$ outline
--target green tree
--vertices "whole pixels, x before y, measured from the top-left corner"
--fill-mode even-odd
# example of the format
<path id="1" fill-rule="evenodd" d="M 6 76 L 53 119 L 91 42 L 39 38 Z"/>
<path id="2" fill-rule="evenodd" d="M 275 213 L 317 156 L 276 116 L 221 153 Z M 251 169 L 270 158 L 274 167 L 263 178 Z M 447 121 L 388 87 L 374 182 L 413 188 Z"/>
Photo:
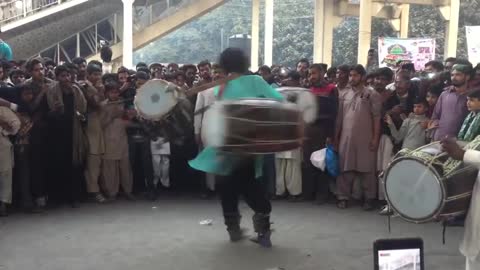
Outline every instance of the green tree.
<path id="1" fill-rule="evenodd" d="M 215 61 L 221 51 L 221 33 L 223 28 L 224 37 L 223 44 L 227 45 L 228 37 L 235 34 L 249 34 L 251 27 L 251 0 L 230 0 L 224 5 L 175 31 L 163 38 L 136 52 L 134 56 L 135 61 L 151 62 L 155 61 L 164 62 L 195 63 L 205 59 Z M 298 59 L 305 58 L 313 59 L 313 24 L 314 0 L 275 0 L 275 7 L 273 56 L 275 64 L 293 66 Z M 409 37 L 431 37 L 436 39 L 438 59 L 443 59 L 445 24 L 439 11 L 431 6 L 411 5 L 410 18 Z M 334 29 L 333 64 L 337 65 L 345 63 L 352 64 L 356 62 L 358 42 L 358 17 L 346 17 L 340 26 Z M 459 26 L 458 45 L 458 57 L 467 58 L 467 50 L 465 34 L 465 25 L 480 25 L 480 0 L 462 0 Z M 397 35 L 386 20 L 374 18 L 372 25 L 372 39 L 371 48 L 377 48 L 378 37 L 396 37 Z M 260 44 L 263 44 L 263 25 L 262 23 L 260 37 Z M 263 58 L 263 46 L 260 46 L 260 58 Z M 260 17 L 264 16 L 263 6 Z"/>

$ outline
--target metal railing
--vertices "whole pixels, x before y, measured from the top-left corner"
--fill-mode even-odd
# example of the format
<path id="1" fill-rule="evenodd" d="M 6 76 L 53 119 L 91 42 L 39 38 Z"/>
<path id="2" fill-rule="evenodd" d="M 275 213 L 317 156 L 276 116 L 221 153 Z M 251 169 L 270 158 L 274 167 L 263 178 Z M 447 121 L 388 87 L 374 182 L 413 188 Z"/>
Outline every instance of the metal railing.
<path id="1" fill-rule="evenodd" d="M 71 0 L 4 0 L 0 2 L 0 26 L 29 16 L 38 12 L 54 6 L 62 4 Z"/>
<path id="2" fill-rule="evenodd" d="M 122 40 L 122 32 L 118 32 L 119 27 L 122 22 L 117 19 L 121 16 L 121 13 L 115 13 L 101 21 L 95 23 L 40 52 L 39 55 L 43 57 L 49 57 L 58 63 L 63 62 L 70 62 L 73 57 L 80 56 L 85 58 L 98 53 L 101 46 L 100 42 L 105 41 L 112 45 Z M 151 5 L 142 7 L 135 7 L 133 22 L 134 33 L 142 30 L 146 27 L 160 20 L 173 14 L 185 6 L 199 0 L 162 0 Z"/>

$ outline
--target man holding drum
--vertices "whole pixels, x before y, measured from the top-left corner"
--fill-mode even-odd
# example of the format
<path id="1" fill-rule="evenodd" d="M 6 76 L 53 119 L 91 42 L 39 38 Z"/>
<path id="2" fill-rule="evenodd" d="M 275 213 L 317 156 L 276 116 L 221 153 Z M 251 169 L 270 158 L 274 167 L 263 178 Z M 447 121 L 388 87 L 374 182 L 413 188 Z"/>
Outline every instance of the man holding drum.
<path id="1" fill-rule="evenodd" d="M 464 238 L 460 246 L 460 251 L 466 258 L 466 270 L 475 270 L 480 269 L 480 193 L 480 174 L 479 174 L 472 193 L 472 197 L 470 207 L 465 224 L 465 229 Z M 464 150 L 452 139 L 445 139 L 441 141 L 444 152 L 445 150 L 453 159 L 462 160 L 466 163 L 474 166 L 480 169 L 480 151 L 474 150 Z"/>
<path id="2" fill-rule="evenodd" d="M 243 239 L 243 231 L 240 227 L 239 196 L 242 194 L 250 208 L 254 210 L 253 223 L 257 237 L 251 240 L 265 247 L 271 247 L 270 234 L 270 219 L 271 205 L 261 184 L 257 179 L 262 175 L 263 156 L 243 155 L 221 152 L 218 148 L 206 147 L 195 159 L 189 162 L 191 167 L 198 170 L 217 175 L 217 181 L 225 222 L 231 241 L 236 242 Z M 261 77 L 252 75 L 243 75 L 248 72 L 249 62 L 242 50 L 233 48 L 228 48 L 221 54 L 219 64 L 227 74 L 240 76 L 214 89 L 216 99 L 231 100 L 246 98 L 256 98 L 261 97 L 282 100 L 283 96 L 267 84 Z"/>

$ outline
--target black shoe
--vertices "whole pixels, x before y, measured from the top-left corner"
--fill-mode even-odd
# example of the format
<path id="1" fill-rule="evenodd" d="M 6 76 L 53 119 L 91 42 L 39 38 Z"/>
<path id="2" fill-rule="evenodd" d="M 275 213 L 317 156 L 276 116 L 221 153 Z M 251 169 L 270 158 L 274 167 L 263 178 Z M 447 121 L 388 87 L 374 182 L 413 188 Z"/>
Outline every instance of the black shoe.
<path id="1" fill-rule="evenodd" d="M 366 199 L 362 207 L 364 211 L 371 211 L 375 209 L 374 200 L 372 199 Z"/>
<path id="2" fill-rule="evenodd" d="M 24 210 L 25 213 L 36 214 L 42 213 L 45 212 L 45 208 L 41 207 L 37 205 L 35 205 L 31 207 L 25 207 Z"/>
<path id="3" fill-rule="evenodd" d="M 151 191 L 149 192 L 148 192 L 146 196 L 147 198 L 147 200 L 154 201 L 157 199 L 157 193 L 155 191 Z"/>
<path id="4" fill-rule="evenodd" d="M 1 203 L 0 201 L 0 217 L 4 217 L 8 216 L 6 204 L 5 203 Z"/>
<path id="5" fill-rule="evenodd" d="M 231 242 L 237 242 L 242 240 L 245 239 L 246 236 L 245 235 L 246 230 L 242 228 L 238 227 L 239 228 L 231 229 L 227 229 L 229 236 Z"/>
<path id="6" fill-rule="evenodd" d="M 132 194 L 130 193 L 126 193 L 128 194 L 124 194 L 125 198 L 129 201 L 136 201 L 136 197 Z"/>
<path id="7" fill-rule="evenodd" d="M 272 247 L 272 243 L 270 238 L 271 236 L 271 231 L 267 231 L 267 232 L 261 234 L 259 233 L 256 237 L 249 239 L 253 242 L 258 244 L 263 247 L 267 248 L 271 248 Z"/>
<path id="8" fill-rule="evenodd" d="M 70 203 L 71 208 L 79 208 L 80 207 L 80 203 L 76 201 Z"/>
<path id="9" fill-rule="evenodd" d="M 303 197 L 302 199 L 301 195 L 293 196 L 293 195 L 288 198 L 288 202 L 296 203 L 297 202 L 303 202 Z"/>

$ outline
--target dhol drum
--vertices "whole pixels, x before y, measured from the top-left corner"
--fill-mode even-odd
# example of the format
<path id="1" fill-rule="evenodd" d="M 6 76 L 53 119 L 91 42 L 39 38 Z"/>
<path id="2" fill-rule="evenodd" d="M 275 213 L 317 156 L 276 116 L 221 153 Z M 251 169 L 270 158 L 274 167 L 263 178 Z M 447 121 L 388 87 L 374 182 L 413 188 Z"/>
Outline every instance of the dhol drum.
<path id="1" fill-rule="evenodd" d="M 182 141 L 193 133 L 193 108 L 188 100 L 178 89 L 175 85 L 163 80 L 150 80 L 138 90 L 134 102 L 135 108 L 139 116 L 151 126 L 156 126 L 155 130 L 159 129 L 162 135 L 166 135 L 168 140 Z"/>
<path id="2" fill-rule="evenodd" d="M 204 138 L 207 138 L 206 145 L 216 147 L 223 151 L 228 152 L 251 154 L 263 154 L 287 151 L 299 148 L 303 139 L 303 129 L 304 129 L 302 113 L 295 104 L 281 102 L 269 99 L 241 99 L 232 101 L 220 101 L 215 103 L 205 114 L 205 128 L 202 130 Z"/>
<path id="3" fill-rule="evenodd" d="M 473 188 L 477 175 L 477 169 L 462 162 L 450 158 L 442 152 L 440 143 L 434 143 L 414 150 L 403 150 L 399 152 L 385 171 L 384 184 L 387 201 L 396 213 L 405 220 L 416 223 L 422 223 L 445 219 L 464 214 L 468 211 Z M 468 149 L 480 149 L 480 140 L 475 140 L 464 147 Z"/>
<path id="4" fill-rule="evenodd" d="M 317 118 L 318 108 L 315 95 L 308 89 L 297 87 L 282 87 L 275 89 L 278 91 L 284 96 L 287 101 L 296 104 L 303 115 L 303 120 L 308 124 L 313 123 Z"/>

